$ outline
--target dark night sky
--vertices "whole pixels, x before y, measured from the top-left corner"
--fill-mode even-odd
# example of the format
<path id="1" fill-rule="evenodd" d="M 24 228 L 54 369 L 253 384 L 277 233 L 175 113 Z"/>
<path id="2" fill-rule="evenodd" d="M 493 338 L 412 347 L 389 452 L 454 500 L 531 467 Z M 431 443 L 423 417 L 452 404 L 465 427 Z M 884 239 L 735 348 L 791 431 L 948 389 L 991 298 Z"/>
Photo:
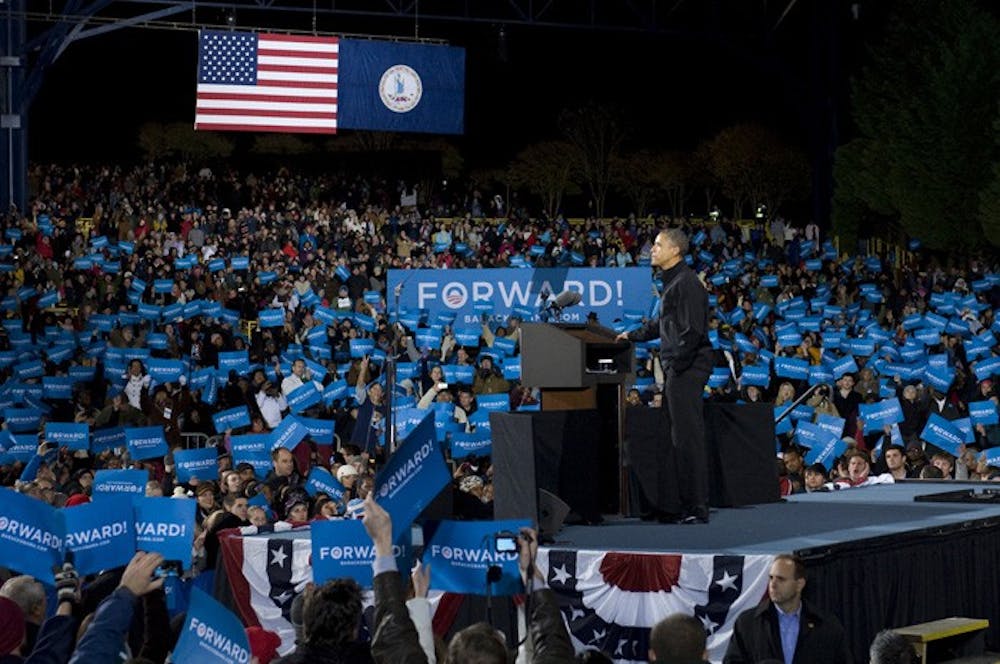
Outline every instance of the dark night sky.
<path id="1" fill-rule="evenodd" d="M 450 23 L 422 25 L 421 36 L 443 38 L 466 49 L 466 135 L 459 141 L 473 162 L 497 166 L 512 157 L 517 148 L 533 140 L 555 136 L 555 117 L 561 108 L 591 99 L 620 105 L 631 119 L 635 146 L 690 148 L 727 125 L 743 121 L 760 121 L 782 132 L 791 140 L 806 146 L 808 125 L 800 103 L 806 94 L 778 73 L 784 68 L 792 79 L 808 85 L 809 16 L 806 8 L 795 8 L 766 47 L 734 49 L 703 39 L 508 26 L 506 60 L 499 59 L 495 26 Z M 129 156 L 139 124 L 147 120 L 192 122 L 196 71 L 196 32 L 126 29 L 71 45 L 50 71 L 31 112 L 31 154 L 33 159 Z"/>

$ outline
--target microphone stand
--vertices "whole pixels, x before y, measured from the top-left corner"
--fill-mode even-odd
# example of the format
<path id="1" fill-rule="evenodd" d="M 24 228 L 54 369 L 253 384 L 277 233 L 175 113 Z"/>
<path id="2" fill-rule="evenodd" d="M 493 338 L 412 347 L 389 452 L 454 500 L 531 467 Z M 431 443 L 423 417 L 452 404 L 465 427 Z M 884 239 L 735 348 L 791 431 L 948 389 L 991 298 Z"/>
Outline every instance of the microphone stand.
<path id="1" fill-rule="evenodd" d="M 775 418 L 775 424 L 779 423 L 794 411 L 794 409 L 808 398 L 818 388 L 822 386 L 822 384 L 817 384 L 810 387 L 784 411 Z"/>

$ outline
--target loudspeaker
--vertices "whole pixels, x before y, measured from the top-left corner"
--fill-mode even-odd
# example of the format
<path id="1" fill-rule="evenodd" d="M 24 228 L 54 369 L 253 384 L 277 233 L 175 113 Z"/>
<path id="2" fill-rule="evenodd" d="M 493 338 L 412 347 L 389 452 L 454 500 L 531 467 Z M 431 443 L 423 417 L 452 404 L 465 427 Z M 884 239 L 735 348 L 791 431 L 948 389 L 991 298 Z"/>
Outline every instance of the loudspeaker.
<path id="1" fill-rule="evenodd" d="M 554 494 L 543 489 L 538 489 L 538 517 L 539 537 L 545 539 L 552 539 L 562 528 L 565 520 L 570 511 L 570 506 Z"/>

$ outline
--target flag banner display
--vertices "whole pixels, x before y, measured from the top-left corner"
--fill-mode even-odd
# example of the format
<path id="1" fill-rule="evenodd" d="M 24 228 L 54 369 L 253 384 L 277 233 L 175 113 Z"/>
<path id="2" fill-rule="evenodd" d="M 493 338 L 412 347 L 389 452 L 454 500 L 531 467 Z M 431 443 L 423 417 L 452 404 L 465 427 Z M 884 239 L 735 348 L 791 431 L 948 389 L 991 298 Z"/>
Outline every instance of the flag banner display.
<path id="1" fill-rule="evenodd" d="M 462 134 L 464 126 L 464 104 L 465 50 L 454 46 L 368 40 L 342 39 L 340 43 L 340 56 L 338 122 L 340 127 L 361 130 Z"/>
<path id="2" fill-rule="evenodd" d="M 649 295 L 649 270 L 642 268 L 546 268 L 532 269 L 496 268 L 487 269 L 431 270 L 388 270 L 388 291 L 406 282 L 401 295 L 400 307 L 412 311 L 426 309 L 432 317 L 443 311 L 456 314 L 456 327 L 480 325 L 480 314 L 474 307 L 478 304 L 491 304 L 494 308 L 491 317 L 502 320 L 514 313 L 515 308 L 526 310 L 525 321 L 538 320 L 538 307 L 543 292 L 558 293 L 571 289 L 583 297 L 577 306 L 566 309 L 559 318 L 560 322 L 583 322 L 592 310 L 602 320 L 611 321 L 621 317 L 626 309 L 645 309 Z"/>
<path id="3" fill-rule="evenodd" d="M 958 447 L 964 442 L 962 433 L 949 421 L 935 413 L 931 413 L 920 436 L 923 440 L 957 457 Z"/>
<path id="4" fill-rule="evenodd" d="M 144 427 L 126 427 L 124 431 L 129 454 L 133 460 L 143 460 L 165 456 L 168 452 L 168 446 L 164 434 L 163 426 L 158 426 Z"/>
<path id="5" fill-rule="evenodd" d="M 196 95 L 195 129 L 315 133 L 336 133 L 338 121 L 338 78 L 340 46 L 336 37 L 201 30 L 199 34 L 199 62 Z"/>
<path id="6" fill-rule="evenodd" d="M 45 441 L 54 443 L 60 448 L 65 446 L 72 450 L 88 450 L 90 445 L 89 425 L 85 423 L 47 422 L 45 426 Z"/>
<path id="7" fill-rule="evenodd" d="M 403 442 L 376 477 L 374 491 L 379 503 L 392 515 L 393 531 L 393 541 L 398 541 L 399 536 L 406 531 L 423 510 L 451 480 L 451 474 L 448 469 L 435 434 L 433 415 L 427 410 L 427 415 Z"/>
<path id="8" fill-rule="evenodd" d="M 213 414 L 212 417 L 213 424 L 217 433 L 222 433 L 227 430 L 250 425 L 250 418 L 248 408 L 244 405 Z"/>
<path id="9" fill-rule="evenodd" d="M 92 491 L 92 496 L 95 501 L 101 500 L 103 502 L 104 497 L 118 497 L 122 496 L 141 497 L 145 495 L 146 484 L 149 480 L 148 472 L 144 470 L 98 470 L 95 474 Z"/>
<path id="10" fill-rule="evenodd" d="M 212 480 L 218 475 L 218 453 L 215 447 L 208 447 L 199 449 L 181 450 L 174 452 L 174 458 L 177 480 L 182 483 L 187 483 L 196 478 L 203 481 Z"/>
<path id="11" fill-rule="evenodd" d="M 251 656 L 250 645 L 242 622 L 228 609 L 199 588 L 192 588 L 188 608 L 177 644 L 173 651 L 172 660 L 178 662 L 216 662 L 228 664 L 249 664 Z"/>
<path id="12" fill-rule="evenodd" d="M 136 549 L 144 551 L 161 553 L 166 561 L 179 561 L 184 569 L 191 567 L 193 533 L 195 522 L 196 501 L 189 499 L 177 499 L 165 497 L 144 497 L 136 499 L 133 503 L 135 517 Z"/>
<path id="13" fill-rule="evenodd" d="M 515 540 L 513 549 L 498 545 L 496 535 L 500 533 L 517 535 L 522 527 L 528 527 L 532 524 L 526 520 L 471 521 L 444 521 L 426 524 L 424 529 L 426 543 L 423 553 L 423 562 L 434 570 L 431 579 L 432 589 L 467 594 L 504 596 L 522 593 L 524 589 L 518 565 L 519 555 Z M 498 567 L 501 571 L 500 579 L 487 587 L 487 573 L 491 567 Z"/>
<path id="14" fill-rule="evenodd" d="M 30 575 L 50 587 L 54 582 L 53 568 L 62 565 L 65 527 L 63 514 L 58 510 L 39 500 L 3 487 L 0 491 L 0 558 L 5 566 L 22 573 Z"/>
<path id="15" fill-rule="evenodd" d="M 376 558 L 375 548 L 361 521 L 356 519 L 314 521 L 311 526 L 313 581 L 318 584 L 334 578 L 352 578 L 363 588 L 368 589 L 373 588 L 373 573 L 372 564 Z M 405 576 L 412 565 L 413 551 L 409 539 L 410 529 L 404 532 L 402 540 L 393 544 L 393 554 L 397 562 L 397 569 Z"/>
<path id="16" fill-rule="evenodd" d="M 589 647 L 612 653 L 617 661 L 647 661 L 650 629 L 667 614 L 678 613 L 696 616 L 706 627 L 708 660 L 720 662 L 731 638 L 736 619 L 742 612 L 755 607 L 767 591 L 768 571 L 773 558 L 767 555 L 649 554 L 578 550 L 540 549 L 536 562 L 549 587 L 557 596 L 565 618 L 571 616 L 567 626 L 577 651 Z"/>
<path id="17" fill-rule="evenodd" d="M 133 513 L 131 502 L 119 500 L 79 505 L 64 510 L 65 526 L 65 542 L 67 550 L 73 552 L 73 564 L 80 575 L 95 574 L 99 572 L 128 564 L 136 551 Z"/>

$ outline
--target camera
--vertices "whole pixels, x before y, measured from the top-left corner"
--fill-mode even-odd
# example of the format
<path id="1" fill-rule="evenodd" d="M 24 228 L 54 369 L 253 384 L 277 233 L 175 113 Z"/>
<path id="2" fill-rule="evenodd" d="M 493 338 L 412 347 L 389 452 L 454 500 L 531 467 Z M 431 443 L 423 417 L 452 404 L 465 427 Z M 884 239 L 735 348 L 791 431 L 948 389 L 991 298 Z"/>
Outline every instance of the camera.
<path id="1" fill-rule="evenodd" d="M 443 390 L 447 390 L 449 386 L 447 382 L 441 382 L 437 384 L 437 389 L 443 391 Z"/>
<path id="2" fill-rule="evenodd" d="M 501 531 L 494 535 L 494 546 L 496 553 L 516 553 L 518 550 L 518 535 L 508 531 Z"/>
<path id="3" fill-rule="evenodd" d="M 165 578 L 171 576 L 179 576 L 179 565 L 175 562 L 172 561 L 168 562 L 166 561 L 155 569 L 154 576 L 157 578 Z"/>

